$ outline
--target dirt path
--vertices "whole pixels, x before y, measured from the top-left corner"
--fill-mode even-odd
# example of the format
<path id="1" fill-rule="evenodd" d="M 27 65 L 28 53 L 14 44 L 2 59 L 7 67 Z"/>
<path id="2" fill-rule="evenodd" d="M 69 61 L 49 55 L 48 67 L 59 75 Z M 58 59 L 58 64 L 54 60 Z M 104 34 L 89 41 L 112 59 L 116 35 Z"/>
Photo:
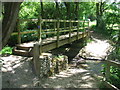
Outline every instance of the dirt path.
<path id="1" fill-rule="evenodd" d="M 51 88 L 96 88 L 98 87 L 96 79 L 92 76 L 92 74 L 89 70 L 85 68 L 87 64 L 82 66 L 84 66 L 83 68 L 80 64 L 80 66 L 76 68 L 77 67 L 69 67 L 68 70 L 63 71 L 56 75 L 45 79 L 39 80 L 43 83 L 40 84 L 40 86 L 36 86 L 38 85 L 35 83 L 39 81 L 37 77 L 35 76 L 32 68 L 30 62 L 31 58 L 24 57 L 12 55 L 11 55 L 7 57 L 2 57 L 2 59 L 7 61 L 7 62 L 11 62 L 11 64 L 9 63 L 9 65 L 4 63 L 3 67 L 2 68 L 2 86 L 4 88 L 27 88 L 34 87 Z M 16 62 L 19 60 L 20 60 L 20 62 L 15 64 L 13 64 L 13 59 L 15 63 Z M 89 67 L 88 65 L 87 67 Z M 6 66 L 7 65 L 9 66 Z M 12 69 L 9 69 L 10 68 Z"/>
<path id="2" fill-rule="evenodd" d="M 100 61 L 86 61 L 86 63 L 84 64 L 78 64 L 76 68 L 76 66 L 72 67 L 71 65 L 66 71 L 60 72 L 60 73 L 56 75 L 45 79 L 41 79 L 40 81 L 40 85 L 39 86 L 37 85 L 39 81 L 37 77 L 35 76 L 34 71 L 32 68 L 31 60 L 32 58 L 25 57 L 13 55 L 12 55 L 5 57 L 1 57 L 2 61 L 3 61 L 3 65 L 1 69 L 2 71 L 2 87 L 5 88 L 26 88 L 35 87 L 52 88 L 98 88 L 99 84 L 99 83 L 95 77 L 92 75 L 95 74 L 100 76 L 102 75 L 100 71 L 102 69 L 101 65 L 104 64 Z M 78 53 L 79 56 L 81 54 L 82 56 L 98 58 L 105 58 L 105 57 L 107 54 L 108 49 L 109 51 L 110 45 L 107 40 L 103 40 L 98 38 L 94 38 L 97 36 L 92 35 L 93 41 L 87 44 L 88 45 Z"/>

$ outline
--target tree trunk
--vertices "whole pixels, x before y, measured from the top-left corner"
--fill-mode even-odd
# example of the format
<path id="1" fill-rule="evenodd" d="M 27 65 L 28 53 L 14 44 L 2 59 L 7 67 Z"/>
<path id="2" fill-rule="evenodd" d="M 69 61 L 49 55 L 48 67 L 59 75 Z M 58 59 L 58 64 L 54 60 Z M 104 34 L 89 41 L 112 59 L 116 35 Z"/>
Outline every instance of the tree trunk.
<path id="1" fill-rule="evenodd" d="M 74 19 L 77 20 L 79 19 L 79 2 L 75 2 L 75 8 L 74 13 L 75 15 Z M 74 23 L 75 26 L 77 26 L 77 23 Z"/>
<path id="2" fill-rule="evenodd" d="M 58 2 L 56 2 L 56 19 L 60 19 L 60 11 Z"/>
<path id="3" fill-rule="evenodd" d="M 103 18 L 104 8 L 104 2 L 98 2 L 100 3 L 96 3 L 96 17 L 97 23 L 96 24 L 97 30 L 101 31 L 105 31 L 106 29 L 105 30 L 106 26 Z"/>
<path id="4" fill-rule="evenodd" d="M 44 15 L 43 4 L 42 0 L 40 0 L 41 2 L 40 1 L 41 5 L 41 17 L 44 18 Z"/>
<path id="5" fill-rule="evenodd" d="M 78 20 L 79 18 L 79 2 L 75 2 L 76 6 L 75 10 L 74 14 L 75 12 L 75 19 Z"/>
<path id="6" fill-rule="evenodd" d="M 71 13 L 70 6 L 70 2 L 64 2 L 66 7 L 67 13 L 66 14 L 67 18 L 65 19 L 69 19 L 67 20 L 71 19 Z"/>
<path id="7" fill-rule="evenodd" d="M 99 3 L 96 3 L 96 19 L 97 23 L 96 21 L 96 27 L 98 27 L 100 21 L 99 20 Z"/>
<path id="8" fill-rule="evenodd" d="M 16 23 L 18 16 L 19 11 L 21 2 L 5 2 L 4 5 L 4 16 L 2 24 L 2 48 L 6 45 L 9 39 L 11 34 L 13 31 L 16 24 Z"/>

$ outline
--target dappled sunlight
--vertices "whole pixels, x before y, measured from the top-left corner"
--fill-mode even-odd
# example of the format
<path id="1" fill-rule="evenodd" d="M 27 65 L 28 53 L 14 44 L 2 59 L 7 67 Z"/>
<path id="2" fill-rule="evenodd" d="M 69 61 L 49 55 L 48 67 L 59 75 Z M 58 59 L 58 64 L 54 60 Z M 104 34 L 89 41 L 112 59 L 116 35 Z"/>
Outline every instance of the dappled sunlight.
<path id="1" fill-rule="evenodd" d="M 22 88 L 29 87 L 33 87 L 34 85 L 33 86 L 33 81 L 37 81 L 38 80 L 34 74 L 31 66 L 30 63 L 29 63 L 32 58 L 25 57 L 19 56 L 11 55 L 8 57 L 1 57 L 1 58 L 3 61 L 3 65 L 1 69 L 3 73 L 2 74 L 2 78 L 3 78 L 2 82 L 3 84 L 3 88 L 7 87 L 10 88 L 14 88 L 12 87 L 16 88 L 20 87 Z M 9 61 L 9 65 L 8 63 Z"/>
<path id="2" fill-rule="evenodd" d="M 23 62 L 24 61 L 28 60 L 28 57 L 24 57 L 20 56 L 11 55 L 7 57 L 1 57 L 0 59 L 1 59 L 3 64 L 2 69 L 1 67 L 2 72 L 13 71 L 15 68 L 20 67 L 21 67 L 21 66 Z"/>
<path id="3" fill-rule="evenodd" d="M 112 46 L 108 43 L 108 40 L 102 40 L 94 38 L 93 37 L 93 41 L 87 44 L 80 52 L 81 55 L 85 57 L 93 57 L 99 59 L 104 59 L 107 55 L 107 53 L 111 50 Z"/>
<path id="4" fill-rule="evenodd" d="M 43 84 L 42 82 L 42 87 L 45 88 L 71 88 L 69 87 L 76 88 L 96 88 L 97 86 L 97 85 L 94 78 L 91 76 L 89 71 L 84 69 L 80 69 L 82 68 L 78 69 L 74 68 L 74 69 L 69 68 L 68 70 L 61 72 L 57 75 L 50 77 L 48 78 L 50 79 L 45 79 Z"/>

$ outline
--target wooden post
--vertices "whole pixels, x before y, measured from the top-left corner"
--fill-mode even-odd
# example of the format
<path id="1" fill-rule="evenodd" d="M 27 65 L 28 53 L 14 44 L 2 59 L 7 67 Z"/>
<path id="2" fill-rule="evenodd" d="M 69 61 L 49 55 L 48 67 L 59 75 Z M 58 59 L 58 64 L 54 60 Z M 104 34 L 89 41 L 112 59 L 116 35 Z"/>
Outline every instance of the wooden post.
<path id="1" fill-rule="evenodd" d="M 57 25 L 57 47 L 59 47 L 59 29 L 60 23 L 58 18 Z"/>
<path id="2" fill-rule="evenodd" d="M 64 29 L 66 26 L 66 22 L 64 20 Z"/>
<path id="3" fill-rule="evenodd" d="M 89 29 L 89 24 L 90 20 L 88 20 L 88 31 Z"/>
<path id="4" fill-rule="evenodd" d="M 66 30 L 66 22 L 64 20 L 64 30 Z M 65 35 L 65 32 L 64 33 Z"/>
<path id="5" fill-rule="evenodd" d="M 40 49 L 39 48 L 40 51 L 40 55 L 42 52 L 42 37 L 41 39 L 42 31 L 42 19 L 43 18 L 39 17 L 39 37 L 38 35 L 39 39 Z"/>
<path id="6" fill-rule="evenodd" d="M 77 41 L 79 38 L 79 21 L 78 19 L 77 28 Z"/>
<path id="7" fill-rule="evenodd" d="M 89 39 L 90 37 L 90 30 L 89 27 L 90 29 L 89 24 L 90 20 L 88 18 L 88 30 L 87 35 Z"/>
<path id="8" fill-rule="evenodd" d="M 106 63 L 105 76 L 106 80 L 109 80 L 110 74 L 110 65 L 107 60 Z"/>
<path id="9" fill-rule="evenodd" d="M 35 71 L 37 76 L 39 76 L 40 72 L 40 63 L 39 58 L 40 54 L 39 49 L 39 42 L 38 44 L 34 44 L 33 51 L 33 59 Z"/>
<path id="10" fill-rule="evenodd" d="M 69 43 L 71 43 L 71 21 L 70 19 L 69 26 Z"/>
<path id="11" fill-rule="evenodd" d="M 18 20 L 17 24 L 18 36 L 18 44 L 21 44 L 21 40 L 20 27 L 20 21 Z"/>
<path id="12" fill-rule="evenodd" d="M 85 32 L 85 19 L 83 22 L 83 32 Z"/>
<path id="13" fill-rule="evenodd" d="M 55 36 L 56 34 L 56 22 L 54 22 L 54 26 Z"/>
<path id="14" fill-rule="evenodd" d="M 39 21 L 39 27 L 40 25 L 39 30 L 39 42 L 41 42 L 42 29 L 42 18 L 40 16 Z"/>

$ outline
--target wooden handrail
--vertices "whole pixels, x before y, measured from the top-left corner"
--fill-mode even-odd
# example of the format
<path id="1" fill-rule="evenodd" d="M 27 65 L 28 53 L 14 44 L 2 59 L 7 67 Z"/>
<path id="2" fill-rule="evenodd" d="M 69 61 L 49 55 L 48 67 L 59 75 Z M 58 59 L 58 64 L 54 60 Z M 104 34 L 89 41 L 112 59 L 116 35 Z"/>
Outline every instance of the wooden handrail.
<path id="1" fill-rule="evenodd" d="M 41 34 L 44 34 L 57 33 L 57 42 L 59 42 L 59 32 L 68 32 L 69 29 L 69 40 L 70 42 L 71 34 L 73 31 L 77 31 L 77 36 L 80 29 L 84 29 L 85 31 L 85 28 L 89 28 L 89 26 L 85 27 L 85 23 L 89 23 L 89 21 L 82 20 L 84 21 L 76 20 L 64 20 L 50 19 L 44 19 L 40 18 L 38 19 L 18 19 L 19 24 L 18 29 L 18 33 L 15 33 L 17 32 L 10 34 L 13 35 L 18 35 L 18 43 L 21 43 L 21 36 L 22 34 L 33 33 L 37 32 L 38 37 L 41 42 Z M 29 31 L 25 32 L 27 31 L 21 32 L 20 31 L 20 23 L 23 21 L 37 21 L 40 23 L 38 24 L 39 28 L 38 27 L 37 31 Z M 44 22 L 53 22 L 54 24 L 54 29 L 50 29 L 44 30 L 42 28 L 42 23 Z M 83 23 L 83 27 L 82 28 L 78 27 L 79 24 L 76 26 L 71 25 L 75 22 L 79 23 L 82 22 Z M 61 24 L 61 22 L 65 24 L 64 25 L 64 28 L 60 28 L 60 25 L 57 24 Z M 65 23 L 66 24 L 67 23 L 69 23 L 69 27 L 66 27 Z M 45 31 L 45 33 L 41 33 L 44 32 Z M 55 32 L 50 32 L 53 31 Z"/>
<path id="2" fill-rule="evenodd" d="M 33 30 L 35 31 L 26 31 L 20 32 L 20 35 L 24 34 L 33 33 L 37 32 L 37 30 Z M 60 30 L 60 32 L 64 32 L 65 30 L 65 32 L 70 30 L 68 30 L 69 27 L 66 28 L 65 29 L 63 28 L 59 28 Z M 13 36 L 14 35 L 18 35 L 18 32 L 13 32 L 11 35 Z M 44 29 L 46 30 L 41 30 L 43 31 L 51 31 L 55 29 Z M 73 27 L 72 31 L 76 31 L 77 29 L 77 28 L 74 29 Z M 54 32 L 56 32 L 57 28 L 56 28 Z M 83 29 L 84 28 L 80 28 L 78 29 Z M 86 26 L 86 28 L 87 28 L 87 27 Z M 64 29 L 64 30 L 63 31 L 63 29 Z M 50 32 L 48 32 L 48 33 L 49 33 Z"/>
<path id="3" fill-rule="evenodd" d="M 86 22 L 86 23 L 90 21 L 80 20 L 59 20 L 59 22 Z M 57 22 L 57 19 L 42 19 L 42 22 Z M 38 19 L 17 19 L 20 21 L 38 21 Z"/>
<path id="4" fill-rule="evenodd" d="M 109 86 L 107 87 L 111 87 L 111 84 L 107 84 L 110 79 L 110 66 L 113 66 L 117 68 L 120 68 L 120 63 L 114 61 L 108 60 L 106 60 L 105 63 L 106 64 L 105 71 L 105 79 L 106 77 L 105 81 L 106 79 L 105 83 Z M 115 88 L 114 89 L 118 87 L 116 87 L 114 85 Z M 113 88 L 113 84 L 112 87 Z"/>

